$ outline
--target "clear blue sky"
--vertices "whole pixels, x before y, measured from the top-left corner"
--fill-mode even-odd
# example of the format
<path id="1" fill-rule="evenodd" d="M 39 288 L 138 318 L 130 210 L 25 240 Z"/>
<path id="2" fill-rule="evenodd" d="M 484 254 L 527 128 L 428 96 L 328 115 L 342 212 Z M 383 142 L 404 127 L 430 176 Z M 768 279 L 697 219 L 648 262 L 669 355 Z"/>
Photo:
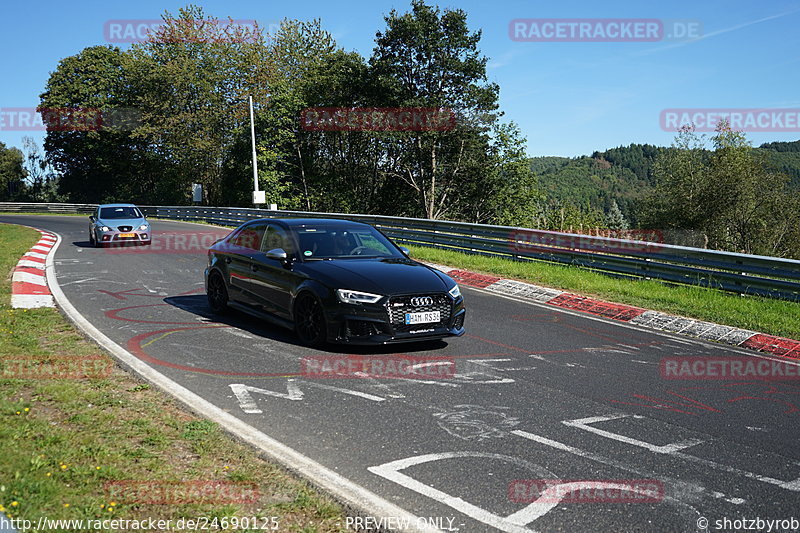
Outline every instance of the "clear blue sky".
<path id="1" fill-rule="evenodd" d="M 660 4 L 637 1 L 472 1 L 442 1 L 439 6 L 465 9 L 470 27 L 484 31 L 480 49 L 489 59 L 488 78 L 501 86 L 500 103 L 506 119 L 517 122 L 528 141 L 529 155 L 575 156 L 630 143 L 671 144 L 674 134 L 661 130 L 659 115 L 664 108 L 800 108 L 800 1 L 774 0 L 757 2 L 741 0 L 678 1 Z M 0 85 L 0 108 L 35 107 L 50 73 L 61 58 L 78 53 L 84 47 L 105 43 L 104 22 L 114 19 L 158 19 L 165 10 L 174 12 L 189 2 L 168 0 L 139 0 L 132 2 L 12 0 L 3 5 L 4 24 L 0 37 L 3 81 Z M 369 56 L 373 48 L 375 32 L 384 28 L 383 16 L 393 9 L 408 11 L 411 2 L 403 0 L 359 0 L 347 3 L 325 0 L 283 2 L 211 0 L 194 2 L 214 16 L 258 20 L 263 27 L 284 17 L 304 19 L 319 18 L 341 47 Z M 691 19 L 701 22 L 704 38 L 691 42 L 515 42 L 509 36 L 509 21 L 520 18 L 624 18 Z M 756 145 L 766 141 L 800 139 L 800 132 L 748 133 L 748 138 Z M 0 141 L 19 148 L 23 134 L 42 139 L 43 134 L 0 130 Z"/>

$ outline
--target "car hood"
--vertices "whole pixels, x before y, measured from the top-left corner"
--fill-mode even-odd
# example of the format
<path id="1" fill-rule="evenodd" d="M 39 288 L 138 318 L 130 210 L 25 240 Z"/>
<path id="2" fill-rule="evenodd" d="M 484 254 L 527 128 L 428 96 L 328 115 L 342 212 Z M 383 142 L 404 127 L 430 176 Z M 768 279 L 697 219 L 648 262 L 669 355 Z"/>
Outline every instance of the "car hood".
<path id="1" fill-rule="evenodd" d="M 385 259 L 349 259 L 327 260 L 303 263 L 297 267 L 312 277 L 335 289 L 343 288 L 385 295 L 411 293 L 446 292 L 451 286 L 446 275 L 418 262 L 406 259 Z"/>
<path id="2" fill-rule="evenodd" d="M 132 219 L 98 219 L 97 224 L 111 227 L 115 227 L 123 225 L 130 226 L 138 226 L 147 222 L 143 219 L 139 218 Z"/>

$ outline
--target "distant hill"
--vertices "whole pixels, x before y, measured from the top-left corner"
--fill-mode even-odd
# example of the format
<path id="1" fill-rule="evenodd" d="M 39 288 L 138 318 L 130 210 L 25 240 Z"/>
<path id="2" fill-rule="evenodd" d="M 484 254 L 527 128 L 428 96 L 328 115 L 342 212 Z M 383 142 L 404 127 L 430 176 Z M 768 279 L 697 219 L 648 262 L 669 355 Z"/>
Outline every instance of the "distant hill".
<path id="1" fill-rule="evenodd" d="M 652 173 L 652 167 L 657 155 L 668 148 L 645 144 L 633 144 L 596 152 L 591 155 L 573 158 L 559 157 L 530 157 L 530 164 L 549 200 L 564 204 L 569 204 L 582 209 L 592 209 L 607 212 L 615 200 L 627 219 L 634 225 L 637 220 L 637 209 L 640 201 L 653 189 L 655 182 Z M 791 178 L 792 184 L 800 189 L 800 140 L 792 142 L 773 142 L 763 144 L 756 149 L 767 153 L 767 159 L 773 168 L 786 174 Z"/>
<path id="2" fill-rule="evenodd" d="M 652 189 L 654 183 L 651 168 L 656 156 L 663 148 L 650 145 L 633 144 L 627 147 L 620 147 L 575 158 L 553 157 L 538 157 L 530 159 L 530 164 L 549 200 L 554 200 L 562 204 L 570 204 L 583 209 L 589 208 L 607 212 L 615 200 L 628 221 L 635 224 L 637 203 Z"/>
<path id="3" fill-rule="evenodd" d="M 785 173 L 791 178 L 791 182 L 793 186 L 800 188 L 800 140 L 791 142 L 774 142 L 762 144 L 759 149 L 768 152 L 768 160 L 771 162 L 775 169 Z"/>

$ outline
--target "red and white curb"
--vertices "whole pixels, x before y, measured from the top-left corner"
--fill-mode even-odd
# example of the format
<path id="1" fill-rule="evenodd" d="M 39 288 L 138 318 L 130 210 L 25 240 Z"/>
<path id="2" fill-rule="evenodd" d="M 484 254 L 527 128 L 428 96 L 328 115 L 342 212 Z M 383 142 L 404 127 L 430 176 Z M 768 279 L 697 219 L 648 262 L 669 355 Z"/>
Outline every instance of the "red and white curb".
<path id="1" fill-rule="evenodd" d="M 626 305 L 612 303 L 523 282 L 486 275 L 435 264 L 429 265 L 446 273 L 461 284 L 511 296 L 527 299 L 553 306 L 587 313 L 652 329 L 674 333 L 767 353 L 778 356 L 800 360 L 800 341 L 669 314 Z"/>
<path id="2" fill-rule="evenodd" d="M 54 300 L 46 281 L 46 261 L 48 256 L 52 251 L 57 239 L 54 234 L 38 230 L 41 234 L 41 238 L 28 252 L 24 254 L 15 267 L 12 277 L 12 289 L 11 304 L 13 308 L 26 308 L 55 307 Z"/>

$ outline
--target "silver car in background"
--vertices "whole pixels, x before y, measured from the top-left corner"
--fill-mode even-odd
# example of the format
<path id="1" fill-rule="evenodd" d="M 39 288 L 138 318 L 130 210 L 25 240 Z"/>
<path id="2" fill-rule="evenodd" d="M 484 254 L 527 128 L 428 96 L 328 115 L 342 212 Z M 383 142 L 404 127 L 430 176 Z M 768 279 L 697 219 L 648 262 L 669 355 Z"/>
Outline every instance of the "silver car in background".
<path id="1" fill-rule="evenodd" d="M 151 244 L 152 234 L 150 225 L 143 213 L 134 204 L 107 204 L 99 205 L 95 211 L 90 217 L 89 238 L 91 245 L 95 247 L 102 247 L 106 245 L 133 243 L 147 245 Z"/>

